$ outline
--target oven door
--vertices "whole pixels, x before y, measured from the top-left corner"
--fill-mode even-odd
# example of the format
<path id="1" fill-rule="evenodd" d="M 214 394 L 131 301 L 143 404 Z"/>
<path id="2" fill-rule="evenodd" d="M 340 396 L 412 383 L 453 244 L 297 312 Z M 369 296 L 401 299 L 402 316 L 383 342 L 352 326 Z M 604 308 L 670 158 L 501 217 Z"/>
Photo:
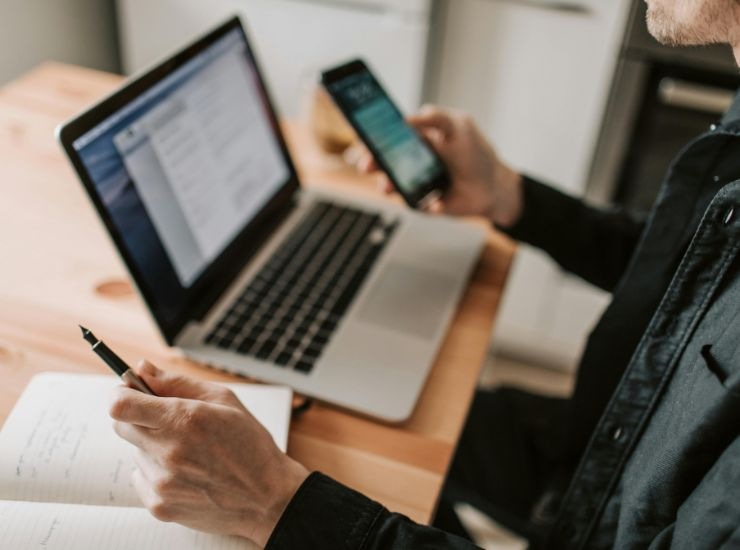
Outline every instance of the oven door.
<path id="1" fill-rule="evenodd" d="M 675 74 L 669 69 L 657 68 L 648 84 L 643 105 L 622 168 L 613 199 L 617 203 L 633 209 L 649 210 L 654 203 L 663 179 L 672 160 L 687 143 L 716 123 L 733 101 L 737 83 L 728 84 L 706 77 L 692 78 L 688 75 Z"/>
<path id="2" fill-rule="evenodd" d="M 672 160 L 687 143 L 717 123 L 726 109 L 730 106 L 740 82 L 739 77 L 674 66 L 629 61 L 624 64 L 618 86 L 623 89 L 610 105 L 595 158 L 589 195 L 600 202 L 619 204 L 632 209 L 649 210 L 654 202 L 665 175 Z"/>

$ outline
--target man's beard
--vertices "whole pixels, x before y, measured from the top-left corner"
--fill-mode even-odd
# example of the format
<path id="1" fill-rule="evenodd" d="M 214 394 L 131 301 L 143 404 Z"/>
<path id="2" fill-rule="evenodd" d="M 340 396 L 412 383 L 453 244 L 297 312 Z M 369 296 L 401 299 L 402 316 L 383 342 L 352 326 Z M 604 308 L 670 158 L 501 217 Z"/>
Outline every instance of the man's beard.
<path id="1" fill-rule="evenodd" d="M 727 42 L 733 13 L 730 5 L 735 0 L 696 0 L 700 3 L 690 21 L 678 21 L 660 4 L 650 4 L 647 13 L 647 22 L 648 30 L 654 38 L 663 44 L 673 46 L 685 46 Z"/>

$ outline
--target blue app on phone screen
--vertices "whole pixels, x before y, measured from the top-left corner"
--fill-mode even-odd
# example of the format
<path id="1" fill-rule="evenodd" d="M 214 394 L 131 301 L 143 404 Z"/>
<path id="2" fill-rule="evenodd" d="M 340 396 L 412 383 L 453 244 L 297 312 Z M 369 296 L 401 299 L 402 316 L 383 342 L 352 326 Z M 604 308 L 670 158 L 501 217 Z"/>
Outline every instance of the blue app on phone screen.
<path id="1" fill-rule="evenodd" d="M 343 74 L 335 74 L 333 78 L 327 78 L 332 72 L 325 73 L 324 84 L 342 111 L 376 158 L 378 162 L 407 201 L 415 206 L 431 191 L 444 185 L 446 181 L 446 172 L 442 162 L 409 124 L 367 68 L 362 64 L 355 70 L 350 70 Z"/>

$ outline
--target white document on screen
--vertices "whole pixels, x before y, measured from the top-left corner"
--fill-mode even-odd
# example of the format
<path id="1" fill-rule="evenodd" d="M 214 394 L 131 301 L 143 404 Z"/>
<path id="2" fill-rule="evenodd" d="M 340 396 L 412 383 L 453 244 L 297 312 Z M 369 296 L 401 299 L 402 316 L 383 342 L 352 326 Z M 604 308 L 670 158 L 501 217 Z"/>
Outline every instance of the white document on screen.
<path id="1" fill-rule="evenodd" d="M 211 61 L 188 78 L 127 129 L 117 135 L 115 141 L 140 196 L 183 285 L 187 286 L 221 252 L 264 205 L 289 174 L 265 110 L 255 79 L 240 50 L 233 50 Z"/>

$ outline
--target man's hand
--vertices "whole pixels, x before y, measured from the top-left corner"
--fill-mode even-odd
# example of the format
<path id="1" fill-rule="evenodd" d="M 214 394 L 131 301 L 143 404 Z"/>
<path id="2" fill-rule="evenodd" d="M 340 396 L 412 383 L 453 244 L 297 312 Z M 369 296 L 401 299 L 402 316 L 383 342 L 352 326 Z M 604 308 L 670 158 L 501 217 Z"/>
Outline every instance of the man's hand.
<path id="1" fill-rule="evenodd" d="M 408 118 L 408 122 L 424 137 L 440 156 L 446 165 L 452 180 L 451 187 L 442 199 L 429 207 L 430 212 L 457 215 L 482 216 L 503 227 L 509 227 L 519 219 L 523 206 L 520 175 L 499 160 L 495 152 L 470 117 L 465 114 L 432 106 L 424 106 L 417 115 Z M 360 170 L 367 172 L 375 171 L 378 167 L 369 153 L 365 153 L 359 163 Z M 393 192 L 393 187 L 387 177 L 382 176 L 382 184 L 386 192 Z"/>
<path id="2" fill-rule="evenodd" d="M 242 536 L 264 546 L 288 503 L 308 475 L 307 470 L 278 449 L 269 434 L 244 407 L 231 391 L 215 384 L 205 383 L 165 372 L 144 361 L 135 370 L 158 396 L 151 396 L 123 386 L 116 389 L 110 410 L 118 435 L 135 445 L 138 469 L 133 473 L 133 483 L 143 503 L 156 518 L 165 521 L 172 521 L 203 531 Z"/>

